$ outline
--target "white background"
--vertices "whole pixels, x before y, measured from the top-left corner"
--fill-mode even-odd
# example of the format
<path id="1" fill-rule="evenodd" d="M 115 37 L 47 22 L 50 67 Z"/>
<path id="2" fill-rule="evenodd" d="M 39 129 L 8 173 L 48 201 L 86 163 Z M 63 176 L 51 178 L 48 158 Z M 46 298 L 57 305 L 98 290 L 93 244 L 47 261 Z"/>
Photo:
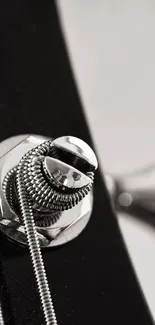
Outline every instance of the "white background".
<path id="1" fill-rule="evenodd" d="M 121 173 L 146 164 L 155 160 L 155 35 L 155 0 L 149 0 L 93 0 L 59 0 L 58 3 L 64 32 L 67 43 L 74 72 L 89 124 L 100 159 L 102 170 L 111 172 Z M 128 250 L 152 314 L 155 320 L 155 230 L 139 221 L 119 215 L 118 219 Z"/>

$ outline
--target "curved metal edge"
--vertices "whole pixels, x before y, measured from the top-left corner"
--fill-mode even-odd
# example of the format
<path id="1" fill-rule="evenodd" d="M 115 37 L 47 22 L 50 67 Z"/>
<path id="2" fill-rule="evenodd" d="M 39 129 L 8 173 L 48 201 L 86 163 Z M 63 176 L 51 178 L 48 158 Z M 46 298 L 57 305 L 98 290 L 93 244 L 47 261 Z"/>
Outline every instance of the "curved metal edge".
<path id="1" fill-rule="evenodd" d="M 24 226 L 20 224 L 18 217 L 14 213 L 11 209 L 6 200 L 3 192 L 2 187 L 3 180 L 6 174 L 11 168 L 16 166 L 19 162 L 19 161 L 26 152 L 31 149 L 50 138 L 37 135 L 32 135 L 26 134 L 24 135 L 20 135 L 9 138 L 0 143 L 0 211 L 1 209 L 0 218 L 0 230 L 6 235 L 8 239 L 16 242 L 20 245 L 27 245 L 27 240 L 26 238 Z M 90 218 L 92 209 L 93 201 L 92 190 L 78 205 L 70 210 L 63 212 L 61 218 L 55 224 L 50 227 L 43 228 L 37 227 L 38 235 L 40 242 L 41 247 L 51 247 L 61 245 L 66 243 L 77 237 L 83 230 L 86 226 Z"/>

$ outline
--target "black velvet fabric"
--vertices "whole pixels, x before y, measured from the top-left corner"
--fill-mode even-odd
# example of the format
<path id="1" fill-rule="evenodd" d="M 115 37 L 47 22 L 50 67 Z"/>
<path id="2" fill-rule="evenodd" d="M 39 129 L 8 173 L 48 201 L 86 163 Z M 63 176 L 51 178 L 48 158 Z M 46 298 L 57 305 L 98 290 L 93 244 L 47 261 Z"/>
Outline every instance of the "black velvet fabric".
<path id="1" fill-rule="evenodd" d="M 0 135 L 0 141 L 13 135 L 27 133 L 40 134 L 55 137 L 70 134 L 81 138 L 92 145 L 91 139 L 79 97 L 74 80 L 60 28 L 56 7 L 54 1 L 1 1 L 0 6 L 1 23 L 0 28 L 0 116 L 1 120 Z M 133 324 L 150 325 L 152 322 L 125 249 L 115 216 L 110 205 L 109 199 L 99 170 L 96 174 L 94 190 L 94 207 L 91 219 L 87 227 L 79 237 L 66 245 L 52 250 L 45 250 L 43 254 L 52 295 L 59 325 L 129 325 Z M 2 291 L 4 312 L 7 324 L 37 325 L 44 324 L 44 320 L 28 251 L 20 248 L 8 242 L 0 235 L 1 253 L 1 275 L 0 280 Z"/>

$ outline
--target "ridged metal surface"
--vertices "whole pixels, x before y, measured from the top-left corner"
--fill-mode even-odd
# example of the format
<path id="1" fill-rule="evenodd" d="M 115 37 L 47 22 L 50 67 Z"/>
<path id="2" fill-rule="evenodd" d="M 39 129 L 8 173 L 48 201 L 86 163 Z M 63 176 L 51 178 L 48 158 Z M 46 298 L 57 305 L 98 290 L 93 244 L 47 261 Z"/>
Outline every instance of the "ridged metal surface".
<path id="1" fill-rule="evenodd" d="M 44 226 L 49 226 L 58 220 L 61 211 L 70 209 L 80 202 L 89 192 L 93 184 L 94 176 L 94 172 L 87 172 L 86 174 L 90 180 L 90 184 L 79 189 L 73 189 L 63 190 L 60 188 L 51 185 L 49 182 L 45 172 L 43 172 L 43 164 L 45 156 L 50 152 L 50 156 L 51 155 L 55 157 L 56 152 L 52 149 L 51 151 L 51 141 L 47 141 L 34 149 L 30 150 L 25 156 L 23 168 L 22 172 L 23 180 L 25 188 L 28 193 L 33 209 L 36 225 L 46 227 Z M 17 213 L 16 209 L 17 203 L 16 205 L 13 199 L 13 189 L 15 185 L 16 170 L 17 168 L 15 167 L 7 174 L 3 182 L 3 190 L 8 201 L 13 211 Z"/>
<path id="2" fill-rule="evenodd" d="M 3 189 L 8 202 L 13 210 L 17 212 L 16 208 L 18 207 L 20 214 L 20 220 L 24 223 L 27 239 L 32 261 L 39 292 L 44 314 L 46 325 L 57 325 L 57 322 L 53 304 L 45 270 L 45 268 L 41 252 L 40 244 L 36 228 L 37 222 L 42 222 L 43 227 L 46 227 L 45 220 L 48 226 L 50 222 L 55 222 L 60 215 L 60 212 L 71 208 L 80 202 L 87 194 L 90 190 L 92 186 L 94 178 L 94 173 L 90 171 L 85 174 L 90 178 L 90 183 L 82 188 L 76 189 L 67 189 L 57 188 L 48 181 L 46 174 L 43 169 L 43 164 L 45 156 L 52 155 L 51 145 L 51 141 L 47 141 L 26 153 L 19 163 L 19 165 L 9 171 L 3 182 Z M 16 193 L 14 198 L 15 191 Z"/>
<path id="3" fill-rule="evenodd" d="M 48 283 L 44 264 L 42 256 L 38 237 L 36 229 L 32 210 L 32 206 L 28 195 L 25 189 L 25 186 L 23 180 L 23 169 L 24 165 L 25 157 L 24 157 L 19 164 L 17 171 L 17 188 L 20 207 L 27 236 L 27 239 L 31 256 L 32 261 L 34 270 L 39 291 L 41 301 L 43 309 L 45 320 L 47 325 L 56 325 L 57 323 L 56 317 L 52 300 Z"/>
<path id="4" fill-rule="evenodd" d="M 2 186 L 3 186 L 3 191 L 8 202 L 12 210 L 15 212 L 15 209 L 13 201 L 13 190 L 15 174 L 17 169 L 17 167 L 12 168 L 10 171 L 9 171 L 4 179 Z"/>
<path id="5" fill-rule="evenodd" d="M 91 188 L 93 183 L 94 173 L 90 172 L 89 171 L 88 175 L 91 180 L 91 182 L 89 185 L 77 190 L 66 191 L 62 191 L 62 190 L 56 187 L 52 187 L 49 183 L 47 179 L 46 175 L 44 175 L 42 170 L 43 166 L 44 157 L 50 149 L 50 144 L 51 143 L 47 142 L 37 148 L 30 151 L 25 163 L 23 172 L 23 176 L 26 188 L 28 192 L 30 197 L 35 205 L 35 208 L 44 211 L 62 211 L 70 209 L 77 204 L 87 195 Z"/>

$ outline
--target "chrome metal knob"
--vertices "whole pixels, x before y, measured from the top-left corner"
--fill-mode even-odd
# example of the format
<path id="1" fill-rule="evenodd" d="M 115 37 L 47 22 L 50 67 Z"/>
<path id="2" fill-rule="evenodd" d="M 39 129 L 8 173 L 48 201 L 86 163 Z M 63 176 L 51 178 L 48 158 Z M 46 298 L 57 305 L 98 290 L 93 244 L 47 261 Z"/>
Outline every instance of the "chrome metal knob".
<path id="1" fill-rule="evenodd" d="M 23 241 L 23 235 L 17 236 L 19 231 L 25 232 L 22 222 L 21 214 L 19 189 L 19 173 L 20 175 L 20 182 L 25 190 L 33 210 L 33 214 L 38 233 L 42 236 L 42 246 L 51 246 L 63 243 L 75 237 L 80 233 L 87 223 L 89 219 L 92 207 L 92 189 L 94 178 L 94 173 L 97 167 L 97 159 L 92 149 L 83 141 L 75 137 L 69 136 L 61 137 L 54 140 L 32 135 L 26 137 L 7 153 L 2 156 L 6 158 L 1 160 L 1 186 L 2 210 L 2 221 L 0 221 L 0 227 L 4 232 L 11 233 L 11 238 L 18 238 L 17 240 L 25 243 L 25 238 Z M 8 221 L 12 219 L 17 222 L 16 226 L 18 230 L 14 228 L 10 230 L 11 222 Z M 12 139 L 9 139 L 4 141 L 10 148 Z M 7 212 L 7 227 L 4 225 L 6 217 Z M 66 230 L 69 235 L 63 235 Z M 10 151 L 12 157 L 10 158 Z"/>
<path id="2" fill-rule="evenodd" d="M 51 145 L 57 157 L 59 157 L 62 161 L 63 157 L 62 159 L 63 155 L 65 158 L 65 154 L 68 155 L 68 158 L 73 166 L 78 168 L 83 171 L 85 170 L 90 171 L 94 171 L 97 169 L 98 165 L 97 159 L 95 154 L 88 144 L 82 140 L 78 138 L 71 136 L 63 136 L 53 140 L 52 145 Z"/>
<path id="3" fill-rule="evenodd" d="M 46 324 L 57 325 L 57 320 L 48 282 L 42 254 L 41 247 L 49 247 L 63 244 L 78 236 L 85 227 L 90 217 L 92 209 L 92 188 L 94 177 L 94 171 L 97 167 L 97 161 L 95 155 L 89 146 L 81 140 L 74 137 L 67 137 L 59 138 L 53 141 L 30 135 L 26 136 L 21 136 L 5 140 L 0 146 L 0 230 L 4 232 L 10 239 L 22 244 L 28 245 L 43 311 Z"/>
<path id="4" fill-rule="evenodd" d="M 50 151 L 51 157 L 46 157 L 44 161 L 44 170 L 47 175 L 49 179 L 55 186 L 62 187 L 64 190 L 68 188 L 73 189 L 71 190 L 79 189 L 91 184 L 92 180 L 92 176 L 98 165 L 96 157 L 93 151 L 85 142 L 78 138 L 71 136 L 65 136 L 56 139 L 52 141 Z"/>
<path id="5" fill-rule="evenodd" d="M 86 175 L 77 169 L 57 159 L 47 156 L 44 161 L 44 171 L 51 183 L 55 185 L 56 187 L 60 187 L 65 190 L 65 188 L 72 189 L 72 190 L 79 189 L 88 185 L 91 183 L 91 179 Z"/>

